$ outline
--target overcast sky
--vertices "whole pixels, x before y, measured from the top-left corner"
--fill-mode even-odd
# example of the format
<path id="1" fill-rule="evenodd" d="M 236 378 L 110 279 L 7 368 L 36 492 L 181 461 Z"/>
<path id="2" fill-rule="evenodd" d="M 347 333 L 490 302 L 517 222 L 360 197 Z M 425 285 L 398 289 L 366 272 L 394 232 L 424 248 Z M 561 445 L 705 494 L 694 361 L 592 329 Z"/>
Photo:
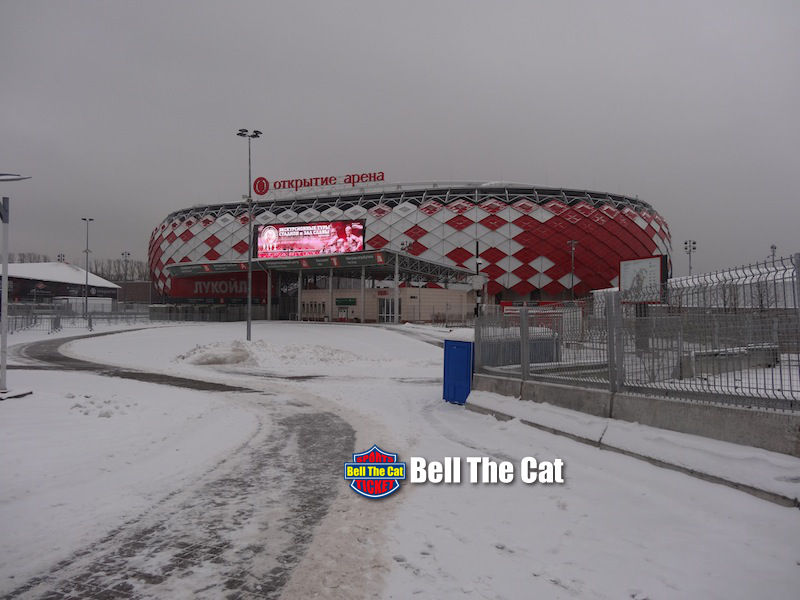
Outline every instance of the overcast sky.
<path id="1" fill-rule="evenodd" d="M 765 259 L 775 243 L 781 256 L 800 251 L 800 1 L 537 2 L 521 1 L 208 2 L 146 1 L 128 2 L 3 0 L 0 4 L 0 172 L 33 176 L 29 182 L 0 183 L 0 194 L 11 197 L 11 252 L 65 253 L 69 261 L 82 261 L 86 230 L 80 217 L 91 217 L 90 244 L 94 258 L 117 258 L 125 251 L 144 261 L 150 233 L 170 212 L 194 205 L 238 200 L 247 190 L 247 142 L 235 135 L 239 128 L 260 129 L 266 135 L 252 144 L 253 175 L 272 180 L 384 171 L 388 181 L 500 180 L 619 193 L 649 201 L 671 226 L 675 275 L 688 272 L 682 240 L 697 239 L 694 271 L 706 271 Z"/>

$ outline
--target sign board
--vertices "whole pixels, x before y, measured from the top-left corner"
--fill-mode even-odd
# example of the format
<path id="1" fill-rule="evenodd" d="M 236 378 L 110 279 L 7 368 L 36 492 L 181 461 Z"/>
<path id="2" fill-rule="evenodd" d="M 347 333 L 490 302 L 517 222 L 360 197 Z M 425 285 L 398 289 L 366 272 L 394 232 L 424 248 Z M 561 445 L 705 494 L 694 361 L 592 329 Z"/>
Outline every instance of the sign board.
<path id="1" fill-rule="evenodd" d="M 642 303 L 662 303 L 662 298 L 668 276 L 667 261 L 667 256 L 662 255 L 641 259 L 626 260 L 620 262 L 620 273 L 619 286 L 623 302 Z"/>
<path id="2" fill-rule="evenodd" d="M 355 306 L 357 303 L 355 298 L 335 298 L 335 306 Z"/>
<path id="3" fill-rule="evenodd" d="M 258 195 L 264 195 L 268 193 L 269 189 L 269 182 L 266 178 L 262 177 L 258 177 L 253 184 L 253 191 Z"/>

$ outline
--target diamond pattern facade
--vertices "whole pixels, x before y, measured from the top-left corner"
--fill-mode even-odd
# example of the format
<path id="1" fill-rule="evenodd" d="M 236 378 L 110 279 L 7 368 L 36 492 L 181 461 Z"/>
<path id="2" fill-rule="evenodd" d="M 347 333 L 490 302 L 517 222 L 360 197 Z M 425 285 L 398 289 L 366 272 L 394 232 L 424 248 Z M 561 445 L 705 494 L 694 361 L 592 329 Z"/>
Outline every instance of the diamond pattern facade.
<path id="1" fill-rule="evenodd" d="M 482 260 L 480 270 L 489 277 L 488 292 L 506 299 L 533 299 L 565 296 L 574 285 L 576 298 L 592 290 L 615 286 L 618 280 L 620 260 L 671 254 L 671 239 L 666 221 L 644 201 L 619 195 L 575 190 L 489 184 L 440 184 L 423 187 L 397 185 L 354 191 L 350 189 L 313 196 L 255 202 L 254 224 L 364 218 L 366 222 L 366 249 L 402 250 L 429 261 L 476 270 L 476 250 Z M 159 288 L 169 295 L 170 281 L 165 265 L 180 262 L 205 262 L 247 259 L 247 203 L 232 203 L 188 209 L 171 214 L 152 232 L 149 248 L 149 265 Z M 572 274 L 570 240 L 577 240 Z"/>

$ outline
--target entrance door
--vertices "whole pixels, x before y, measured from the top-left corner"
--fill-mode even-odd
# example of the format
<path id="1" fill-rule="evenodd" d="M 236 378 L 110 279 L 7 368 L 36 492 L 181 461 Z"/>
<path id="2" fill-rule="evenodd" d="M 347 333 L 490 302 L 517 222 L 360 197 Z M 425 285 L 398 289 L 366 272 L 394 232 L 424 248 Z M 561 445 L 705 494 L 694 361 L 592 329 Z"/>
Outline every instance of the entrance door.
<path id="1" fill-rule="evenodd" d="M 378 298 L 379 302 L 378 323 L 393 323 L 395 319 L 394 304 L 394 298 Z"/>
<path id="2" fill-rule="evenodd" d="M 346 322 L 348 319 L 348 311 L 347 307 L 339 307 L 338 310 L 338 321 L 342 322 Z"/>

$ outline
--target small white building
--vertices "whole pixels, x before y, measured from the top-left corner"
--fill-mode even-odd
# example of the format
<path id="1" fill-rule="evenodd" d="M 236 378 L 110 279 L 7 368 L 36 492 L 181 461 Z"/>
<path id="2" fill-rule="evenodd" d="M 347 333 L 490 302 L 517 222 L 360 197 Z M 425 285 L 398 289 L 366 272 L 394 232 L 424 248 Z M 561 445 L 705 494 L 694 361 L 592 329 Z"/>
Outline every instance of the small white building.
<path id="1" fill-rule="evenodd" d="M 76 312 L 83 310 L 84 304 L 88 296 L 90 312 L 111 311 L 116 300 L 119 286 L 94 274 L 88 273 L 83 269 L 68 263 L 52 262 L 48 263 L 12 263 L 8 265 L 9 283 L 9 303 L 27 303 L 66 304 L 72 306 Z"/>

